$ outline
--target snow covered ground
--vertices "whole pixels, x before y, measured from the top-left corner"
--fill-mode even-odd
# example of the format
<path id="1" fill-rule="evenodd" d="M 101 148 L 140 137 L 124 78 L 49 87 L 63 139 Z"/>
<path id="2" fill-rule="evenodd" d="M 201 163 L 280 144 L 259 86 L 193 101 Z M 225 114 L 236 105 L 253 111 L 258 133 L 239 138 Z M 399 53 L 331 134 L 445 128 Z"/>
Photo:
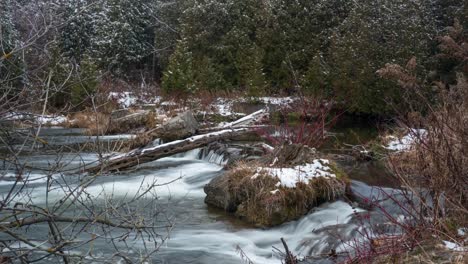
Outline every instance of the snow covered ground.
<path id="1" fill-rule="evenodd" d="M 447 241 L 443 241 L 444 244 L 446 248 L 453 251 L 464 252 L 468 252 L 468 248 L 466 247 L 464 247 L 456 243 L 451 242 Z"/>
<path id="2" fill-rule="evenodd" d="M 282 106 L 293 104 L 298 98 L 294 97 L 269 97 L 247 98 L 242 97 L 238 98 L 227 98 L 217 97 L 208 107 L 217 113 L 223 116 L 239 115 L 243 113 L 233 113 L 233 107 L 235 103 L 243 103 L 251 101 L 255 101 L 266 104 Z M 139 104 L 148 105 L 154 105 L 158 104 L 162 106 L 177 106 L 177 103 L 171 100 L 165 100 L 160 96 L 152 96 L 145 94 L 137 95 L 131 92 L 111 92 L 109 95 L 109 99 L 116 100 L 121 108 L 128 108 Z M 188 101 L 195 105 L 200 102 L 200 98 L 193 98 Z"/>
<path id="3" fill-rule="evenodd" d="M 33 123 L 37 124 L 53 126 L 58 126 L 63 124 L 67 122 L 68 121 L 67 117 L 66 117 L 62 115 L 42 115 L 30 113 L 28 113 L 10 112 L 0 118 L 4 121 L 25 121 L 27 120 Z"/>
<path id="4" fill-rule="evenodd" d="M 385 146 L 386 149 L 396 151 L 407 151 L 411 149 L 415 142 L 424 138 L 427 133 L 427 131 L 423 129 L 411 129 L 406 135 L 400 138 L 398 138 L 394 136 L 390 136 L 388 137 L 392 140 Z"/>
<path id="5" fill-rule="evenodd" d="M 281 186 L 289 188 L 295 188 L 297 183 L 301 182 L 307 184 L 309 183 L 309 181 L 318 177 L 329 177 L 333 178 L 337 176 L 332 173 L 332 169 L 328 166 L 330 161 L 323 159 L 318 159 L 313 161 L 313 163 L 292 167 L 294 168 L 262 168 L 264 167 L 257 168 L 256 174 L 252 175 L 252 179 L 254 179 L 265 174 L 274 177 L 278 178 L 279 182 L 277 183 L 276 188 Z"/>

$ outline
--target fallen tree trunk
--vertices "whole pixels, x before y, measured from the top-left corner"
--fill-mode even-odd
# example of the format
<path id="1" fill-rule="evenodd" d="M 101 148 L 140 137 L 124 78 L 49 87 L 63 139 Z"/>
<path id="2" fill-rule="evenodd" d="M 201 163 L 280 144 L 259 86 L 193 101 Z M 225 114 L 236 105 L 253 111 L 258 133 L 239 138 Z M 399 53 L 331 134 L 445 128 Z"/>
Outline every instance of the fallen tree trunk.
<path id="1" fill-rule="evenodd" d="M 261 123 L 264 119 L 268 118 L 269 114 L 268 109 L 262 109 L 230 123 L 222 123 L 218 126 L 206 128 L 198 128 L 198 125 L 191 112 L 185 112 L 157 127 L 140 134 L 133 140 L 123 145 L 121 150 L 129 150 L 143 147 L 151 143 L 156 139 L 169 140 L 174 140 L 183 139 L 194 134 L 196 132 L 202 134 L 225 130 L 226 129 L 233 129 L 244 128 L 254 131 L 252 130 L 268 127 L 263 125 L 256 125 L 257 123 Z"/>
<path id="2" fill-rule="evenodd" d="M 171 156 L 183 152 L 198 148 L 216 141 L 232 138 L 253 131 L 243 128 L 238 129 L 228 129 L 216 132 L 196 136 L 181 140 L 175 141 L 149 148 L 137 149 L 125 154 L 120 155 L 107 158 L 97 165 L 84 170 L 87 172 L 97 174 L 95 173 L 113 172 L 125 170 L 141 164 L 153 161 L 161 158 Z"/>
<path id="3" fill-rule="evenodd" d="M 237 121 L 215 128 L 221 130 L 170 142 L 153 147 L 135 149 L 125 154 L 123 154 L 106 158 L 97 165 L 83 169 L 87 172 L 95 174 L 100 173 L 122 171 L 139 165 L 145 163 L 201 147 L 216 141 L 234 138 L 250 132 L 255 131 L 256 127 L 251 125 L 264 119 L 268 116 L 268 110 L 261 110 L 242 118 Z M 248 126 L 246 127 L 238 127 L 240 126 Z"/>

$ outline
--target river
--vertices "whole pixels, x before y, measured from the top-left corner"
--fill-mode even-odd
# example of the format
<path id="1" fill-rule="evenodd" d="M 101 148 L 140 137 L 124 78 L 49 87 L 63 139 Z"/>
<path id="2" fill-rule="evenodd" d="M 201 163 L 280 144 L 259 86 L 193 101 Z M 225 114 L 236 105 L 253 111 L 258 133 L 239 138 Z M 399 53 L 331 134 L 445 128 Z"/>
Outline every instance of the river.
<path id="1" fill-rule="evenodd" d="M 104 205 L 112 197 L 113 201 L 124 201 L 133 197 L 141 192 L 141 186 L 167 183 L 171 184 L 155 187 L 151 194 L 145 194 L 143 211 L 148 206 L 159 211 L 157 217 L 173 224 L 172 230 L 160 229 L 162 246 L 146 263 L 240 263 L 242 259 L 239 250 L 255 263 L 281 263 L 280 257 L 274 248 L 283 249 L 280 238 L 284 238 L 292 252 L 300 256 L 327 254 L 331 249 L 342 250 L 346 247 L 347 242 L 359 236 L 357 229 L 361 227 L 353 217 L 355 212 L 363 212 L 365 209 L 355 208 L 345 201 L 338 201 L 324 204 L 297 221 L 289 222 L 277 227 L 268 229 L 256 229 L 245 224 L 221 211 L 207 207 L 204 201 L 203 187 L 213 178 L 223 173 L 223 158 L 212 154 L 202 157 L 199 149 L 146 164 L 140 169 L 123 174 L 97 178 L 88 188 L 88 192 L 94 202 L 93 206 Z M 65 194 L 66 190 L 58 188 L 46 195 L 46 175 L 38 167 L 50 167 L 60 164 L 63 170 L 75 168 L 81 164 L 97 160 L 97 153 L 79 153 L 80 154 L 48 155 L 25 155 L 21 157 L 21 163 L 36 168 L 29 171 L 30 177 L 36 179 L 26 186 L 23 192 L 30 193 L 34 203 L 41 205 L 59 199 Z M 114 246 L 104 239 L 97 239 L 93 244 L 94 256 L 105 262 L 114 263 L 117 258 L 112 255 Z M 126 252 L 129 256 L 137 258 L 138 254 L 149 245 L 141 238 L 130 241 Z M 83 176 L 66 173 L 53 176 L 58 184 L 76 185 Z M 39 225 L 25 231 L 28 236 L 38 240 L 47 234 L 47 226 Z M 59 142 L 66 142 L 71 135 L 65 130 L 51 135 Z M 0 183 L 0 194 L 7 193 L 12 183 L 3 179 Z M 353 182 L 365 190 L 371 190 L 370 186 L 360 182 Z M 3 174 L 14 175 L 13 171 L 4 171 Z M 90 249 L 77 247 L 76 251 Z M 56 258 L 52 258 L 41 261 L 45 263 Z M 94 232 L 103 234 L 97 227 Z M 4 234 L 0 234 L 1 239 L 7 239 Z M 85 232 L 83 239 L 91 232 Z M 358 174 L 362 174 L 364 169 L 360 169 Z"/>

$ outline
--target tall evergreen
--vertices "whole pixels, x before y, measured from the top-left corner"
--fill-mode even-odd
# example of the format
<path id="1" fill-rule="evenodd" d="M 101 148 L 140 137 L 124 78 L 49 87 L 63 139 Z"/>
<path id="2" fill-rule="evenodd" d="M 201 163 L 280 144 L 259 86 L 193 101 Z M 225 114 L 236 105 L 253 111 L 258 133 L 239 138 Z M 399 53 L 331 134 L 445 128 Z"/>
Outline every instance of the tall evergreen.
<path id="1" fill-rule="evenodd" d="M 92 43 L 91 41 L 96 34 L 96 30 L 94 22 L 98 19 L 98 13 L 99 9 L 97 3 L 90 0 L 68 0 L 63 3 L 62 20 L 64 24 L 60 31 L 60 37 L 59 39 L 61 48 L 64 54 L 75 62 L 79 64 L 85 54 L 89 54 Z"/>
<path id="2" fill-rule="evenodd" d="M 154 36 L 151 27 L 151 10 L 148 5 L 149 1 L 141 0 L 137 1 L 125 0 L 106 0 L 102 6 L 99 15 L 95 21 L 96 31 L 93 41 L 93 54 L 101 68 L 105 69 L 117 74 L 124 75 L 129 70 L 133 69 L 153 52 L 153 40 Z"/>
<path id="3" fill-rule="evenodd" d="M 339 100 L 347 100 L 351 110 L 365 113 L 384 114 L 392 110 L 388 108 L 388 100 L 397 100 L 400 93 L 395 86 L 379 78 L 375 72 L 389 62 L 404 63 L 414 56 L 418 58 L 429 58 L 431 53 L 430 47 L 434 33 L 434 24 L 431 18 L 430 6 L 427 1 L 417 0 L 412 1 L 402 0 L 366 0 L 357 2 L 343 24 L 338 28 L 332 40 L 331 57 L 333 64 L 333 81 L 332 85 L 335 93 Z M 425 62 L 421 62 L 421 67 Z"/>
<path id="4" fill-rule="evenodd" d="M 14 16 L 15 4 L 14 0 L 0 0 L 0 76 L 0 86 L 6 86 L 21 82 L 22 68 L 20 54 L 18 53 L 13 53 L 15 48 L 18 48 L 20 44 L 20 36 L 14 21 Z"/>

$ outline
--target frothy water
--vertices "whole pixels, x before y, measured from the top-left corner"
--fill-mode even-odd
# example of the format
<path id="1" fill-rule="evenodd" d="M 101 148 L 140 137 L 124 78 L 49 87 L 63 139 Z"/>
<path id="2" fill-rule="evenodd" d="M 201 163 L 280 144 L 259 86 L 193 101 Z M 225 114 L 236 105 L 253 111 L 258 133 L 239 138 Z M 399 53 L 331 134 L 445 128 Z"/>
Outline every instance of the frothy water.
<path id="1" fill-rule="evenodd" d="M 332 248 L 339 248 L 342 239 L 350 239 L 358 227 L 352 223 L 352 214 L 358 210 L 341 201 L 325 204 L 297 221 L 286 223 L 281 226 L 265 230 L 248 227 L 238 224 L 234 217 L 205 206 L 203 187 L 213 178 L 223 173 L 224 158 L 211 151 L 205 155 L 198 149 L 143 165 L 137 170 L 126 174 L 98 177 L 88 189 L 92 199 L 103 202 L 111 196 L 115 199 L 128 199 L 141 193 L 141 187 L 157 185 L 152 192 L 145 195 L 156 203 L 165 204 L 165 212 L 175 223 L 175 227 L 162 248 L 153 257 L 152 262 L 157 263 L 239 263 L 241 259 L 238 247 L 255 263 L 281 263 L 281 258 L 274 252 L 274 248 L 283 249 L 279 238 L 284 238 L 293 252 L 299 255 L 304 255 L 327 253 Z M 85 162 L 90 162 L 98 159 L 94 153 L 79 156 L 69 156 L 60 159 L 66 169 L 76 167 Z M 45 183 L 39 181 L 31 185 L 28 189 L 36 203 L 45 203 Z M 47 166 L 57 161 L 56 157 L 50 156 L 27 157 L 28 163 L 37 166 Z M 74 187 L 81 178 L 75 175 L 52 175 L 55 180 L 65 182 Z M 110 254 L 112 248 L 104 242 L 95 242 L 95 246 L 103 254 Z M 67 192 L 58 188 L 50 194 L 49 201 L 59 199 Z M 4 193 L 9 188 L 7 184 L 0 183 L 0 193 Z M 134 247 L 143 249 L 143 241 L 134 241 Z M 45 226 L 44 229 L 34 231 L 39 234 L 47 230 Z M 32 172 L 35 178 L 40 177 L 39 172 Z"/>

